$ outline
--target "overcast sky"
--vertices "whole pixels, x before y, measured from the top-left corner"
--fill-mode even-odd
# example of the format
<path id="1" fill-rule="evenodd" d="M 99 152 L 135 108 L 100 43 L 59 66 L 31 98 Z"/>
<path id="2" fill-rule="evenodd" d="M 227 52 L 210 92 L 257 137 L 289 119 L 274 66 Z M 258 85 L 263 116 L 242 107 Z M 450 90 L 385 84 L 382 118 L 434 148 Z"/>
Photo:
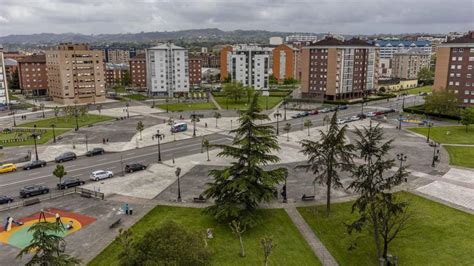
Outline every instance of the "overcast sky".
<path id="1" fill-rule="evenodd" d="M 225 30 L 248 29 L 279 31 L 328 32 L 347 34 L 422 32 L 441 33 L 451 31 L 466 31 L 474 28 L 474 0 L 322 0 L 115 0 L 0 0 L 0 36 L 11 34 L 26 34 L 48 32 L 57 33 L 74 32 L 88 34 L 138 32 L 143 31 L 169 31 L 202 28 L 217 28 Z"/>

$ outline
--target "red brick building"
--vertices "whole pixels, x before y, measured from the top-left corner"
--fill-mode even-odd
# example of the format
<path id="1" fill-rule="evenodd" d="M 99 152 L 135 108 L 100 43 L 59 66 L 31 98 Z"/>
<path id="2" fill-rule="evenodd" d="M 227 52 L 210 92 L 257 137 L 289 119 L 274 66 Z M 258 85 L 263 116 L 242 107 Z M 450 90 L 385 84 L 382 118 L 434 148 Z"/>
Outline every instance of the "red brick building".
<path id="1" fill-rule="evenodd" d="M 220 56 L 212 53 L 196 53 L 190 55 L 190 58 L 200 59 L 201 61 L 201 67 L 204 68 L 220 68 Z"/>
<path id="2" fill-rule="evenodd" d="M 189 81 L 190 86 L 194 88 L 195 87 L 200 87 L 201 81 L 201 70 L 202 64 L 201 59 L 197 58 L 189 58 L 188 61 Z"/>
<path id="3" fill-rule="evenodd" d="M 115 85 L 119 85 L 123 84 L 123 80 L 126 74 L 129 70 L 128 68 L 129 66 L 125 64 L 120 64 L 106 63 L 105 66 L 106 88 L 111 88 L 115 86 Z"/>
<path id="4" fill-rule="evenodd" d="M 134 57 L 130 59 L 129 63 L 130 67 L 129 66 L 131 85 L 132 87 L 141 88 L 147 88 L 147 82 L 146 63 L 146 59 L 145 54 L 139 54 Z"/>
<path id="5" fill-rule="evenodd" d="M 46 62 L 46 58 L 44 54 L 38 54 L 34 55 L 31 55 L 18 60 L 18 64 L 20 87 L 22 93 L 26 93 L 36 95 L 46 95 L 48 91 L 48 80 Z"/>

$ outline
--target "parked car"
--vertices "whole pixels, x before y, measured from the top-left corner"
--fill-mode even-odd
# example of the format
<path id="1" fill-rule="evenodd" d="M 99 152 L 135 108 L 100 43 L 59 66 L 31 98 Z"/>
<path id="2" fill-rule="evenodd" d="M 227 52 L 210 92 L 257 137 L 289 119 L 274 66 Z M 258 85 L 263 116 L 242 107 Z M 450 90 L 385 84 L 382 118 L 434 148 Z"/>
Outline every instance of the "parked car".
<path id="1" fill-rule="evenodd" d="M 336 123 L 339 124 L 343 124 L 349 121 L 346 120 L 344 119 L 337 119 Z"/>
<path id="2" fill-rule="evenodd" d="M 306 116 L 302 113 L 299 113 L 292 115 L 291 118 L 295 118 L 294 119 L 303 117 Z"/>
<path id="3" fill-rule="evenodd" d="M 4 204 L 13 202 L 13 198 L 6 196 L 0 196 L 0 204 Z"/>
<path id="4" fill-rule="evenodd" d="M 366 114 L 360 113 L 356 115 L 358 116 L 357 117 L 360 119 L 364 119 L 368 116 Z"/>
<path id="5" fill-rule="evenodd" d="M 4 164 L 1 166 L 0 167 L 0 173 L 6 173 L 16 171 L 17 169 L 16 165 L 12 163 L 7 163 L 9 164 Z"/>
<path id="6" fill-rule="evenodd" d="M 360 120 L 360 117 L 358 116 L 351 116 L 349 119 L 349 121 L 356 121 Z"/>
<path id="7" fill-rule="evenodd" d="M 44 194 L 49 193 L 49 188 L 45 186 L 41 185 L 28 185 L 30 186 L 26 186 L 20 189 L 20 197 L 25 198 L 31 197 L 32 196 Z"/>
<path id="8" fill-rule="evenodd" d="M 28 170 L 36 168 L 38 168 L 46 166 L 46 161 L 40 160 L 34 160 L 36 161 L 32 161 L 24 166 L 23 168 L 24 170 Z"/>
<path id="9" fill-rule="evenodd" d="M 71 152 L 66 152 L 62 154 L 55 158 L 55 162 L 57 163 L 61 163 L 66 161 L 75 160 L 77 159 L 77 155 L 75 153 Z"/>
<path id="10" fill-rule="evenodd" d="M 420 92 L 419 95 L 422 96 L 426 96 L 429 94 L 425 92 Z"/>
<path id="11" fill-rule="evenodd" d="M 125 171 L 129 173 L 135 172 L 136 171 L 145 170 L 146 168 L 146 166 L 142 164 L 138 163 L 135 163 L 131 164 L 127 164 L 125 167 Z"/>
<path id="12" fill-rule="evenodd" d="M 83 181 L 77 178 L 66 178 L 61 181 L 61 182 L 57 184 L 57 188 L 61 190 L 62 189 L 66 189 L 71 187 L 80 186 L 85 184 L 85 181 Z"/>
<path id="13" fill-rule="evenodd" d="M 329 110 L 330 112 L 334 112 L 338 110 L 338 107 L 336 106 L 332 106 L 334 107 L 330 107 Z"/>
<path id="14" fill-rule="evenodd" d="M 113 172 L 111 171 L 97 170 L 99 171 L 95 171 L 90 174 L 90 179 L 94 181 L 96 181 L 104 179 L 113 177 Z"/>
<path id="15" fill-rule="evenodd" d="M 97 155 L 101 155 L 105 153 L 105 150 L 102 148 L 93 148 L 93 149 L 88 151 L 85 155 L 89 157 Z"/>
<path id="16" fill-rule="evenodd" d="M 342 105 L 338 106 L 339 111 L 340 110 L 344 110 L 348 109 L 348 106 L 346 105 Z"/>
<path id="17" fill-rule="evenodd" d="M 322 108 L 324 109 L 320 109 L 319 112 L 322 113 L 329 113 L 330 111 L 330 109 L 328 108 Z"/>
<path id="18" fill-rule="evenodd" d="M 384 115 L 385 114 L 396 112 L 396 110 L 392 109 L 387 109 L 382 111 Z"/>
<path id="19" fill-rule="evenodd" d="M 309 115 L 316 115 L 320 112 L 316 109 L 314 110 L 309 111 Z"/>
<path id="20" fill-rule="evenodd" d="M 376 112 L 369 112 L 365 114 L 367 117 L 372 117 L 376 116 Z"/>

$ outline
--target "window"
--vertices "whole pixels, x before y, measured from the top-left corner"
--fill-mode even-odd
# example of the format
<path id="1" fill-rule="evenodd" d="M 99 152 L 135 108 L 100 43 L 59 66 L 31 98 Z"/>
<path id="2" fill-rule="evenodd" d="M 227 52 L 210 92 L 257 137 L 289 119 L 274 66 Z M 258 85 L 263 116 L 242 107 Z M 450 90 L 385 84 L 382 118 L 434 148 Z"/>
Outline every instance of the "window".
<path id="1" fill-rule="evenodd" d="M 473 69 L 472 65 L 468 65 L 468 70 L 472 70 Z"/>
<path id="2" fill-rule="evenodd" d="M 466 82 L 465 85 L 465 86 L 470 87 L 471 85 L 471 83 L 470 82 Z"/>
<path id="3" fill-rule="evenodd" d="M 462 57 L 458 57 L 458 61 L 462 61 Z"/>
<path id="4" fill-rule="evenodd" d="M 474 61 L 474 57 L 469 57 L 469 61 L 472 62 Z"/>
<path id="5" fill-rule="evenodd" d="M 449 85 L 453 85 L 453 81 L 449 81 Z"/>
<path id="6" fill-rule="evenodd" d="M 450 77 L 454 77 L 454 73 L 450 73 Z"/>
<path id="7" fill-rule="evenodd" d="M 459 86 L 459 82 L 455 82 L 455 86 Z"/>
<path id="8" fill-rule="evenodd" d="M 456 61 L 456 57 L 452 57 L 452 61 Z"/>
<path id="9" fill-rule="evenodd" d="M 465 95 L 469 95 L 469 91 L 467 90 L 465 90 Z"/>
<path id="10" fill-rule="evenodd" d="M 456 77 L 461 77 L 461 74 L 460 73 L 456 73 Z"/>
<path id="11" fill-rule="evenodd" d="M 462 65 L 457 65 L 457 69 L 459 70 L 462 69 Z"/>
<path id="12" fill-rule="evenodd" d="M 455 69 L 457 67 L 455 65 L 451 65 L 451 69 Z"/>
<path id="13" fill-rule="evenodd" d="M 472 76 L 472 74 L 467 74 L 466 76 L 467 78 L 471 78 Z"/>

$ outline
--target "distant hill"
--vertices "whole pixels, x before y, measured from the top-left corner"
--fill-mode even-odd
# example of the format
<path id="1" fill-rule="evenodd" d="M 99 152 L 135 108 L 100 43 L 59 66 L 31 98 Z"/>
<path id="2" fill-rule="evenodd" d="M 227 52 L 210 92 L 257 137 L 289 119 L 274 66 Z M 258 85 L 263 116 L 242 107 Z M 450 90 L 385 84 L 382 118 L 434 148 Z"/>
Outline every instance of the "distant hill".
<path id="1" fill-rule="evenodd" d="M 297 33 L 283 32 L 274 32 L 259 30 L 245 30 L 225 31 L 215 28 L 208 29 L 196 29 L 176 31 L 128 33 L 120 34 L 109 34 L 89 35 L 73 33 L 53 34 L 55 33 L 46 33 L 23 35 L 9 35 L 0 37 L 0 43 L 7 44 L 21 44 L 25 45 L 38 44 L 53 44 L 63 42 L 70 42 L 77 43 L 81 42 L 94 43 L 117 42 L 151 42 L 174 41 L 174 40 L 202 42 L 209 41 L 230 41 L 263 42 L 267 41 L 270 36 L 279 36 L 283 37 Z M 311 33 L 300 33 L 303 34 L 313 34 Z M 323 34 L 317 34 L 319 37 Z"/>

